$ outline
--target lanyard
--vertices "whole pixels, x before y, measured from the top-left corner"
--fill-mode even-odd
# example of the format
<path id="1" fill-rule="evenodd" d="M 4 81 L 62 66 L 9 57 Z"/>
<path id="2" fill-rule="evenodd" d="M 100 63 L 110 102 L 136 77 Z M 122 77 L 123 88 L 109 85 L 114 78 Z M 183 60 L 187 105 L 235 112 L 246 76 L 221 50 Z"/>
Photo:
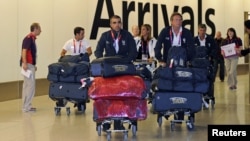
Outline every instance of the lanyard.
<path id="1" fill-rule="evenodd" d="M 171 44 L 173 47 L 173 40 L 172 33 L 173 35 L 172 30 L 171 28 L 169 32 L 170 36 Z M 181 45 L 181 40 L 182 32 L 180 32 L 178 43 L 178 45 Z"/>
<path id="2" fill-rule="evenodd" d="M 76 52 L 76 43 L 74 42 L 76 42 L 74 38 L 73 40 L 74 52 L 75 54 Z M 79 45 L 79 54 L 81 50 L 81 45 L 82 41 L 78 41 L 80 42 Z"/>
<path id="3" fill-rule="evenodd" d="M 119 35 L 116 39 L 113 32 L 111 30 L 111 35 L 113 40 L 115 41 L 118 40 L 118 42 L 121 38 L 121 34 L 119 34 Z"/>
<path id="4" fill-rule="evenodd" d="M 116 39 L 114 35 L 114 34 L 111 30 L 111 34 L 113 41 L 114 41 L 113 46 L 115 49 L 117 53 L 119 49 L 119 40 L 121 39 L 121 35 L 120 33 Z"/>

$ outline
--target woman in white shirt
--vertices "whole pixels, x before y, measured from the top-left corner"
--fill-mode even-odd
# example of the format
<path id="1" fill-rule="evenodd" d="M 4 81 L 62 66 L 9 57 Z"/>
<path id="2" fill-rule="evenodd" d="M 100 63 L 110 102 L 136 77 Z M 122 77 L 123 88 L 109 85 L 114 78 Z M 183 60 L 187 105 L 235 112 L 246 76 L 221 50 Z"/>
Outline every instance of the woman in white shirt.
<path id="1" fill-rule="evenodd" d="M 148 62 L 150 62 L 154 61 L 155 57 L 154 47 L 155 47 L 157 40 L 153 37 L 151 35 L 151 30 L 152 30 L 150 25 L 148 24 L 143 24 L 141 27 L 141 35 L 139 39 L 135 39 L 138 54 L 137 59 L 144 60 L 148 60 Z"/>

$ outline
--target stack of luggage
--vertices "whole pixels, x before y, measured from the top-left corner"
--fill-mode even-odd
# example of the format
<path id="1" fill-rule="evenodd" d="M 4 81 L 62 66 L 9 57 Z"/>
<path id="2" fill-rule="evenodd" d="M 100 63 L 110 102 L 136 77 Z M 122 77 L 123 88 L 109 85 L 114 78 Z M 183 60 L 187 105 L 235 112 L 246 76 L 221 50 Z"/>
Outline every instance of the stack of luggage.
<path id="1" fill-rule="evenodd" d="M 208 108 L 210 104 L 213 110 L 215 102 L 214 91 L 214 84 L 216 76 L 216 69 L 214 59 L 211 57 L 209 57 L 209 53 L 210 54 L 206 46 L 196 46 L 196 53 L 195 57 L 192 61 L 192 67 L 196 68 L 207 69 L 209 74 L 208 73 L 209 87 L 208 91 L 203 93 L 204 102 L 204 106 L 202 107 Z"/>
<path id="2" fill-rule="evenodd" d="M 152 83 L 152 87 L 154 94 L 152 104 L 153 109 L 156 114 L 157 112 L 157 121 L 159 126 L 163 125 L 162 124 L 162 117 L 169 119 L 172 114 L 175 117 L 171 121 L 171 130 L 173 130 L 175 126 L 175 123 L 180 123 L 184 122 L 187 124 L 187 128 L 190 130 L 194 129 L 194 115 L 201 110 L 203 102 L 203 93 L 207 92 L 209 87 L 208 73 L 208 69 L 190 67 L 189 63 L 188 63 L 184 47 L 172 47 L 169 51 L 169 57 L 167 61 L 167 67 L 161 67 L 163 66 L 158 67 L 154 75 Z M 184 117 L 187 116 L 187 119 Z"/>
<path id="3" fill-rule="evenodd" d="M 49 96 L 52 100 L 56 101 L 55 114 L 59 115 L 61 111 L 61 107 L 65 107 L 68 101 L 74 104 L 74 106 L 78 108 L 78 111 L 80 111 L 84 112 L 86 109 L 86 104 L 88 101 L 88 88 L 86 87 L 82 87 L 82 85 L 81 80 L 89 77 L 89 68 L 90 64 L 89 61 L 88 54 L 82 54 L 74 56 L 68 55 L 67 55 L 60 58 L 58 62 L 50 64 L 48 67 L 48 74 L 47 78 L 50 82 L 49 91 Z M 70 114 L 70 108 L 66 107 L 67 116 L 68 115 Z"/>
<path id="4" fill-rule="evenodd" d="M 125 140 L 128 136 L 128 130 L 123 126 L 128 123 L 128 129 L 131 129 L 134 136 L 136 135 L 137 127 L 137 120 L 145 120 L 147 116 L 147 103 L 145 98 L 146 96 L 146 87 L 144 82 L 141 77 L 136 75 L 136 70 L 134 64 L 124 58 L 117 56 L 113 57 L 105 57 L 96 59 L 91 62 L 90 67 L 90 75 L 94 78 L 88 90 L 88 94 L 90 99 L 94 100 L 93 105 L 93 119 L 96 123 L 97 127 L 96 127 L 99 137 L 104 130 L 107 134 L 107 139 L 110 140 L 111 136 L 111 132 L 123 132 Z M 113 128 L 110 127 L 113 123 Z"/>

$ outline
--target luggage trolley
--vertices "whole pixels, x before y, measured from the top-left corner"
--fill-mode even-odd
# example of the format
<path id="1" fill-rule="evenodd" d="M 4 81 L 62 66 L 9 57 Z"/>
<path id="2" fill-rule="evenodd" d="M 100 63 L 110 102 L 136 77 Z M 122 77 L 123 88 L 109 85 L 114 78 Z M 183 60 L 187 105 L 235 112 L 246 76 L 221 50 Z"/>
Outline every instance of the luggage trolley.
<path id="1" fill-rule="evenodd" d="M 123 118 L 125 119 L 121 118 L 109 118 L 111 119 L 106 119 L 102 121 L 96 121 L 97 123 L 96 129 L 99 136 L 101 136 L 101 133 L 102 131 L 107 133 L 107 140 L 110 140 L 111 138 L 111 133 L 114 132 L 120 132 L 124 134 L 124 140 L 127 140 L 128 138 L 128 133 L 131 128 L 132 134 L 132 136 L 136 136 L 137 128 L 137 121 L 135 120 L 133 121 L 129 119 Z M 105 124 L 110 124 L 110 125 L 114 124 L 115 121 L 119 121 L 122 125 L 122 128 L 116 128 L 110 129 L 103 131 L 102 125 L 103 126 Z M 124 124 L 128 124 L 129 125 L 127 129 L 123 126 Z"/>
<path id="2" fill-rule="evenodd" d="M 127 59 L 119 56 L 109 57 L 99 58 L 91 62 L 90 69 L 90 76 L 95 78 L 94 79 L 89 88 L 88 93 L 90 99 L 94 100 L 93 105 L 93 119 L 96 123 L 96 130 L 99 136 L 100 136 L 103 130 L 107 133 L 107 140 L 111 140 L 111 132 L 120 132 L 124 134 L 125 141 L 128 137 L 128 132 L 131 128 L 133 136 L 137 135 L 136 134 L 137 128 L 137 121 L 146 119 L 147 115 L 147 110 L 146 89 L 146 84 L 143 78 L 139 76 L 133 63 Z M 117 84 L 122 84 L 124 87 L 117 87 Z M 128 128 L 124 128 L 123 124 L 128 124 Z M 114 128 L 105 128 L 108 126 L 114 125 Z"/>
<path id="3" fill-rule="evenodd" d="M 195 114 L 201 110 L 203 102 L 204 102 L 203 93 L 207 92 L 209 86 L 209 82 L 207 76 L 208 72 L 206 69 L 194 68 L 177 68 L 159 67 L 156 71 L 155 77 L 152 83 L 152 89 L 154 93 L 153 97 L 152 106 L 155 113 L 157 113 L 157 121 L 160 127 L 162 123 L 162 117 L 164 117 L 168 120 L 171 115 L 174 115 L 174 120 L 171 120 L 171 130 L 173 130 L 176 123 L 186 122 L 188 130 L 192 130 L 194 127 Z M 187 115 L 187 120 L 184 119 Z"/>
<path id="4" fill-rule="evenodd" d="M 130 129 L 132 132 L 132 137 L 136 136 L 137 129 L 138 129 L 137 125 L 137 121 L 139 120 L 143 120 L 146 118 L 147 114 L 147 104 L 146 100 L 142 100 L 130 99 L 128 100 L 96 100 L 94 103 L 94 110 L 93 114 L 94 114 L 93 118 L 96 123 L 96 131 L 100 137 L 102 132 L 106 132 L 107 136 L 107 140 L 111 140 L 111 133 L 114 132 L 118 132 L 123 133 L 124 140 L 128 140 L 128 133 Z M 114 107 L 121 107 L 121 109 L 117 110 L 113 110 Z M 124 126 L 128 124 L 127 128 Z M 110 127 L 113 125 L 113 128 Z"/>
<path id="5" fill-rule="evenodd" d="M 209 69 L 209 76 L 210 84 L 208 92 L 203 94 L 203 100 L 204 98 L 203 104 L 203 108 L 209 108 L 210 105 L 213 110 L 214 108 L 215 103 L 214 90 L 214 84 L 216 76 L 216 67 L 215 69 L 214 65 L 211 64 L 208 69 Z"/>
<path id="6" fill-rule="evenodd" d="M 203 68 L 208 70 L 209 74 L 208 78 L 210 82 L 209 87 L 209 89 L 207 93 L 203 93 L 204 104 L 203 105 L 204 108 L 209 108 L 210 105 L 214 110 L 215 101 L 214 92 L 214 83 L 215 81 L 217 68 L 214 66 L 216 66 L 214 60 L 208 59 L 210 58 L 208 54 L 208 52 L 209 48 L 205 46 L 195 46 L 196 54 L 193 60 L 191 61 L 192 67 L 199 68 Z"/>

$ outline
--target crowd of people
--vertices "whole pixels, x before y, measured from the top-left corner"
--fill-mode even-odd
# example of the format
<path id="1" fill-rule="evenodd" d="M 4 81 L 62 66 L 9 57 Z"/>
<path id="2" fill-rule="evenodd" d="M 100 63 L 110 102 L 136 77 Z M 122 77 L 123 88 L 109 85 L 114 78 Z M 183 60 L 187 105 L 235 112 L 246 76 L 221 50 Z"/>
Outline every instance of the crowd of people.
<path id="1" fill-rule="evenodd" d="M 231 27 L 227 30 L 225 39 L 221 37 L 221 31 L 217 32 L 214 38 L 206 33 L 206 24 L 199 24 L 198 29 L 198 36 L 193 36 L 190 30 L 182 26 L 182 15 L 176 12 L 171 15 L 170 20 L 171 25 L 162 29 L 158 37 L 153 37 L 151 33 L 152 31 L 150 24 L 136 25 L 132 25 L 132 32 L 122 29 L 122 24 L 121 17 L 117 15 L 113 15 L 110 19 L 110 30 L 103 33 L 97 43 L 96 49 L 93 53 L 96 58 L 112 56 L 117 56 L 117 55 L 126 57 L 131 61 L 135 61 L 136 59 L 145 60 L 145 59 L 150 62 L 157 61 L 159 66 L 165 67 L 167 66 L 166 62 L 169 54 L 168 52 L 171 47 L 176 46 L 181 46 L 187 48 L 187 63 L 190 63 L 195 55 L 195 46 L 206 46 L 209 50 L 209 59 L 213 62 L 215 69 L 215 75 L 219 70 L 219 77 L 222 83 L 225 78 L 225 69 L 226 67 L 227 83 L 230 90 L 237 90 L 237 68 L 239 57 L 246 56 L 249 52 L 249 48 L 243 49 L 242 44 L 243 44 L 241 38 L 237 36 L 235 29 Z M 42 32 L 39 23 L 33 23 L 30 27 L 30 32 L 23 40 L 21 57 L 20 61 L 20 65 L 24 71 L 31 70 L 32 76 L 31 78 L 24 77 L 23 90 L 22 94 L 23 100 L 23 112 L 35 111 L 37 109 L 31 106 L 32 100 L 35 94 L 35 79 L 36 63 L 37 49 L 35 41 L 37 36 Z M 78 55 L 82 53 L 86 53 L 90 56 L 93 52 L 88 40 L 84 38 L 84 27 L 74 27 L 74 37 L 66 42 L 62 49 L 60 56 L 63 56 L 67 54 L 74 55 Z M 234 50 L 235 54 L 228 56 L 224 49 L 223 51 L 223 46 L 231 45 L 234 44 Z M 250 20 L 244 21 L 245 28 L 247 33 L 250 33 Z"/>

